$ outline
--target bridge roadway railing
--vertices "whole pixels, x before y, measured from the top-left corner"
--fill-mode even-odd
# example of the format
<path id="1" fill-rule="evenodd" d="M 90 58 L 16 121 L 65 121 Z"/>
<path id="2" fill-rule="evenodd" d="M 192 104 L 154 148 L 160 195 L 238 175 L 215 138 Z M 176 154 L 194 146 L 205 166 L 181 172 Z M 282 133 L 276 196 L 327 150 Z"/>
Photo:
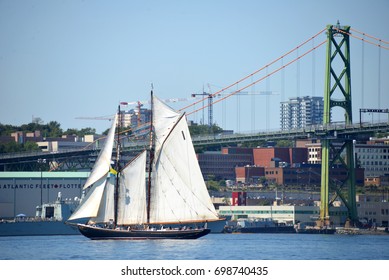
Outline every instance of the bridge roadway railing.
<path id="1" fill-rule="evenodd" d="M 388 121 L 383 123 L 359 123 L 348 125 L 344 123 L 335 123 L 327 125 L 313 125 L 300 129 L 273 131 L 250 133 L 222 134 L 217 134 L 194 136 L 192 138 L 194 146 L 229 144 L 240 142 L 246 142 L 264 140 L 278 140 L 304 138 L 314 137 L 319 138 L 351 138 L 356 139 L 364 135 L 370 135 L 377 132 L 389 132 L 389 125 Z M 133 151 L 144 149 L 149 143 L 146 141 L 137 141 L 125 145 L 125 149 Z"/>
<path id="2" fill-rule="evenodd" d="M 274 140 L 293 139 L 314 137 L 319 138 L 356 138 L 362 135 L 368 135 L 377 132 L 389 132 L 389 123 L 377 123 L 371 124 L 369 123 L 345 125 L 344 123 L 335 123 L 337 124 L 323 125 L 314 125 L 299 129 L 253 133 L 237 134 L 227 134 L 207 135 L 192 137 L 195 146 L 217 144 L 227 144 L 239 142 L 244 142 L 264 140 Z"/>
<path id="3" fill-rule="evenodd" d="M 293 139 L 314 137 L 319 138 L 356 138 L 362 135 L 368 135 L 377 132 L 389 132 L 389 122 L 381 123 L 359 123 L 348 125 L 341 123 L 335 123 L 327 125 L 318 125 L 310 126 L 300 129 L 261 132 L 251 133 L 219 134 L 196 136 L 192 137 L 193 143 L 196 146 L 211 145 L 230 144 L 234 143 L 264 140 L 268 141 L 273 140 Z M 32 160 L 40 158 L 65 158 L 66 156 L 95 154 L 100 150 L 97 148 L 91 148 L 89 149 L 74 149 L 62 150 L 58 152 L 40 152 L 10 153 L 0 155 L 0 163 L 6 163 L 23 160 Z M 148 147 L 149 142 L 144 140 L 123 142 L 125 151 L 139 151 Z"/>
<path id="4" fill-rule="evenodd" d="M 90 154 L 94 153 L 99 150 L 97 149 L 85 149 L 76 148 L 72 149 L 67 149 L 56 152 L 45 152 L 41 151 L 23 152 L 0 154 L 0 163 L 7 162 L 13 162 L 24 161 L 34 159 L 41 159 L 39 158 L 46 159 L 55 158 L 68 157 L 72 155 Z"/>

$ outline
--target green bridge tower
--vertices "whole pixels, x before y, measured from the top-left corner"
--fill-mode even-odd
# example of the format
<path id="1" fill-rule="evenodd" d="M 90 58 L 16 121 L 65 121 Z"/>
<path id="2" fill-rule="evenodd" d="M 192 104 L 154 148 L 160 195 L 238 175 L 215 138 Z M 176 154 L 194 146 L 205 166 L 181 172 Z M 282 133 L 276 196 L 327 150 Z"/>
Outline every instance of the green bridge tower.
<path id="1" fill-rule="evenodd" d="M 354 144 L 353 139 L 346 136 L 341 139 L 335 135 L 328 135 L 321 140 L 322 153 L 320 221 L 322 225 L 329 225 L 329 207 L 337 197 L 340 197 L 348 209 L 348 220 L 353 224 L 358 221 L 356 205 L 356 188 L 354 152 Z M 326 64 L 324 94 L 324 108 L 323 123 L 324 127 L 331 124 L 331 109 L 335 107 L 341 107 L 344 111 L 345 125 L 352 124 L 351 80 L 350 59 L 350 49 L 349 36 L 350 26 L 340 26 L 338 21 L 337 25 L 327 25 L 327 45 Z M 331 180 L 330 175 L 330 170 L 334 165 L 341 166 L 347 170 L 347 178 L 343 182 Z M 329 193 L 334 193 L 331 197 Z"/>

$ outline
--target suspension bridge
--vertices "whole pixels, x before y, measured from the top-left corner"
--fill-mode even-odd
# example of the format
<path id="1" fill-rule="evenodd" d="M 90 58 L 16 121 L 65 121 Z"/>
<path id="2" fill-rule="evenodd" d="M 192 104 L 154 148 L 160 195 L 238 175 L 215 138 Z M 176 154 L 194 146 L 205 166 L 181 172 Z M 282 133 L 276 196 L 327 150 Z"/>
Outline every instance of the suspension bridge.
<path id="1" fill-rule="evenodd" d="M 194 137 L 194 145 L 232 145 L 250 141 L 307 138 L 315 137 L 320 139 L 322 144 L 322 158 L 321 207 L 320 220 L 323 226 L 329 222 L 329 193 L 333 191 L 342 199 L 349 211 L 349 220 L 354 224 L 357 220 L 355 196 L 355 185 L 353 141 L 371 136 L 378 132 L 389 132 L 388 120 L 368 121 L 362 119 L 362 113 L 388 113 L 389 102 L 383 96 L 388 87 L 386 79 L 382 79 L 382 73 L 386 73 L 389 57 L 389 42 L 347 26 L 338 25 L 329 25 L 298 45 L 262 67 L 241 78 L 235 82 L 216 90 L 192 95 L 202 95 L 203 97 L 180 109 L 190 119 L 196 121 L 200 112 L 208 111 L 208 124 L 220 123 L 223 129 L 234 123 L 234 134 L 226 135 L 210 135 Z M 309 89 L 312 95 L 323 94 L 324 101 L 323 124 L 285 131 L 270 129 L 270 120 L 277 119 L 273 112 L 279 112 L 279 104 L 272 99 L 275 91 L 282 102 L 289 96 L 300 96 Z M 0 165 L 5 170 L 10 166 L 23 165 L 44 157 L 55 162 L 65 162 L 74 161 L 77 165 L 84 166 L 91 162 L 91 157 L 95 157 L 99 151 L 93 148 L 88 148 L 81 151 L 66 151 L 54 154 L 41 153 L 25 155 L 4 155 L 0 157 Z M 333 164 L 342 164 L 348 171 L 349 177 L 340 187 L 332 185 L 329 175 L 329 170 Z M 143 148 L 148 142 L 126 136 L 125 147 L 129 152 Z M 302 65 L 311 56 L 311 65 L 308 76 L 302 75 Z M 357 71 L 351 70 L 351 57 L 360 64 L 359 77 L 355 80 Z M 351 38 L 359 46 L 360 54 L 352 56 Z M 245 126 L 251 121 L 251 133 L 245 133 L 241 131 L 242 119 Z M 371 61 L 372 54 L 375 50 L 377 65 L 371 69 Z M 316 53 L 326 45 L 325 56 L 318 57 Z M 316 62 L 323 59 L 323 65 L 320 71 L 317 71 Z M 246 97 L 250 97 L 246 106 L 240 98 L 243 93 Z M 359 120 L 354 122 L 353 117 L 359 110 Z M 317 79 L 317 72 L 323 73 L 324 79 Z M 297 74 L 293 75 L 288 72 L 293 66 Z M 287 82 L 290 79 L 294 80 L 293 85 Z M 353 72 L 354 84 L 350 81 Z M 259 99 L 265 96 L 266 103 Z M 200 122 L 205 123 L 204 116 Z M 263 128 L 256 132 L 258 126 Z M 345 154 L 345 160 L 340 156 Z"/>

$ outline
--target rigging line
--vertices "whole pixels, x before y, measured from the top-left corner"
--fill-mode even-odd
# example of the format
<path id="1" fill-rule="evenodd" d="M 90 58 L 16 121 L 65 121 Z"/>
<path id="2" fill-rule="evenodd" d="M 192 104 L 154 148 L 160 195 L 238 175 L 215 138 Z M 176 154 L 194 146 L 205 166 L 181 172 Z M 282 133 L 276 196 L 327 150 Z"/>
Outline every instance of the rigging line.
<path id="1" fill-rule="evenodd" d="M 324 28 L 313 36 L 302 43 L 293 49 L 266 65 L 250 74 L 246 76 L 234 83 L 212 94 L 211 95 L 211 96 L 215 96 L 234 86 L 247 79 L 255 75 L 269 66 L 277 62 L 292 53 L 306 44 L 310 41 L 318 36 L 326 30 L 326 28 Z M 200 100 L 180 109 L 179 111 L 182 111 L 199 103 L 208 98 L 208 96 Z M 207 106 L 203 107 L 206 108 Z"/>
<path id="2" fill-rule="evenodd" d="M 344 31 L 337 28 L 335 28 L 338 32 L 349 35 L 349 36 L 353 37 L 362 41 L 376 46 L 383 49 L 389 50 L 389 47 L 386 47 L 381 44 L 378 44 L 360 37 Z M 379 42 L 384 42 L 382 41 L 381 41 Z"/>
<path id="3" fill-rule="evenodd" d="M 385 41 L 383 40 L 368 34 L 357 30 L 353 28 L 350 28 L 351 30 L 356 32 L 365 36 L 376 40 L 386 44 L 389 44 L 389 42 L 387 41 Z"/>
<path id="4" fill-rule="evenodd" d="M 284 65 L 283 65 L 270 73 L 255 81 L 223 97 L 213 102 L 212 105 L 222 101 L 230 97 L 231 96 L 236 94 L 247 88 L 252 86 L 260 82 L 274 74 L 285 68 L 308 54 L 313 51 L 320 47 L 324 44 L 327 43 L 327 39 L 326 39 L 315 47 L 311 49 Z M 197 112 L 197 111 L 205 109 L 209 105 L 206 105 L 203 107 L 188 113 L 186 113 L 186 115 L 190 115 Z"/>

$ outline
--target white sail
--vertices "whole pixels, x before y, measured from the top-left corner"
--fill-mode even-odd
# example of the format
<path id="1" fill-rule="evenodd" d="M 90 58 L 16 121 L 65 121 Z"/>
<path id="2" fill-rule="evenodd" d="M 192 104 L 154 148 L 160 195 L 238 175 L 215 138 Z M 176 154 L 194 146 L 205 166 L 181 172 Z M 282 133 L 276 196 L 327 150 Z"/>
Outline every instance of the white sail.
<path id="1" fill-rule="evenodd" d="M 118 206 L 118 217 L 117 224 L 121 225 L 126 224 L 139 224 L 147 222 L 146 201 L 146 188 L 145 179 L 146 173 L 145 169 L 146 163 L 146 150 L 141 153 L 120 172 L 120 176 Z"/>
<path id="2" fill-rule="evenodd" d="M 70 217 L 68 220 L 74 220 L 84 218 L 97 217 L 98 213 L 106 184 L 107 179 L 108 178 L 104 177 L 94 183 L 94 184 L 89 190 L 86 196 L 85 196 L 76 210 Z"/>
<path id="3" fill-rule="evenodd" d="M 169 107 L 157 98 L 153 98 L 153 105 L 154 155 L 151 175 L 150 214 L 147 218 L 146 171 L 147 152 L 143 151 L 118 174 L 119 180 L 117 206 L 117 225 L 123 225 L 140 224 L 149 222 L 161 224 L 212 221 L 219 219 L 207 190 L 197 159 L 185 116 Z M 114 123 L 109 132 L 106 146 L 101 152 L 98 160 L 85 186 L 92 186 L 76 212 L 69 219 L 89 218 L 96 223 L 105 223 L 114 218 L 114 187 L 112 178 L 108 177 L 115 131 L 116 117 Z"/>
<path id="4" fill-rule="evenodd" d="M 159 99 L 157 97 L 153 97 L 152 105 L 153 105 L 152 111 L 153 113 L 153 122 L 155 142 L 155 150 L 158 151 L 163 142 L 170 132 L 180 117 L 182 115 L 168 106 Z"/>
<path id="5" fill-rule="evenodd" d="M 112 153 L 114 142 L 115 130 L 117 119 L 117 115 L 115 115 L 112 125 L 108 133 L 107 138 L 105 144 L 98 157 L 89 177 L 84 185 L 84 189 L 88 188 L 88 187 L 107 175 L 110 169 Z"/>
<path id="6" fill-rule="evenodd" d="M 155 108 L 154 113 L 155 123 L 159 124 L 155 128 L 155 139 L 156 143 L 155 158 L 153 169 L 153 184 L 151 190 L 151 198 L 150 223 L 168 223 L 194 221 L 218 220 L 218 216 L 209 195 L 198 163 L 185 117 L 175 115 L 162 106 L 168 107 L 164 104 L 157 101 L 153 104 L 158 104 L 159 108 Z M 162 132 L 158 131 L 158 127 L 163 128 Z M 159 125 L 165 122 L 167 125 Z"/>
<path id="7" fill-rule="evenodd" d="M 114 176 L 110 176 L 106 181 L 103 194 L 98 211 L 97 216 L 91 219 L 90 220 L 95 223 L 108 223 L 109 221 L 114 219 L 114 184 L 115 178 Z"/>

